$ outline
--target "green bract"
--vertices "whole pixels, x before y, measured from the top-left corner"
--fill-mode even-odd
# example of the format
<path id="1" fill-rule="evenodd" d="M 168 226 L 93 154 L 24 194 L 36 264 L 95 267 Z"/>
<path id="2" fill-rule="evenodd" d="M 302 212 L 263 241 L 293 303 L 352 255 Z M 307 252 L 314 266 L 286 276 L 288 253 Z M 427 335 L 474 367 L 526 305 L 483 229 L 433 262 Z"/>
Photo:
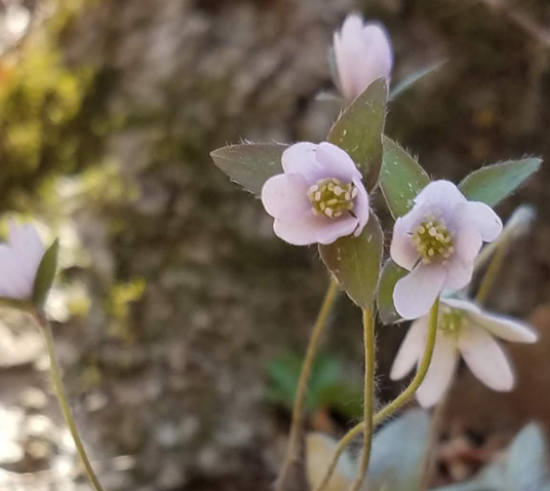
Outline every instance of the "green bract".
<path id="1" fill-rule="evenodd" d="M 282 154 L 288 145 L 276 144 L 249 144 L 247 143 L 223 147 L 210 153 L 215 165 L 234 181 L 248 191 L 256 195 L 260 195 L 263 184 L 271 177 L 283 172 L 281 161 Z"/>
<path id="2" fill-rule="evenodd" d="M 32 300 L 33 304 L 40 309 L 44 307 L 47 297 L 53 283 L 57 267 L 57 261 L 59 245 L 59 241 L 56 239 L 45 253 L 38 269 L 34 282 Z"/>
<path id="3" fill-rule="evenodd" d="M 320 245 L 319 250 L 324 263 L 334 276 L 341 287 L 358 306 L 364 308 L 371 308 L 374 301 L 375 293 L 379 275 L 383 251 L 383 233 L 377 218 L 372 213 L 368 222 L 358 237 L 350 236 L 341 238 L 329 245 Z"/>
<path id="4" fill-rule="evenodd" d="M 468 200 L 479 201 L 485 203 L 490 206 L 494 206 L 512 193 L 518 188 L 534 173 L 539 169 L 542 161 L 538 158 L 528 158 L 520 160 L 509 161 L 483 167 L 473 172 L 469 175 L 459 184 L 459 188 Z"/>
<path id="5" fill-rule="evenodd" d="M 377 304 L 380 320 L 385 324 L 391 324 L 401 319 L 398 313 L 396 312 L 393 299 L 393 291 L 395 286 L 398 281 L 409 273 L 409 271 L 399 266 L 390 259 L 389 258 L 383 267 L 379 282 L 377 296 Z"/>
<path id="6" fill-rule="evenodd" d="M 382 161 L 382 134 L 384 129 L 388 91 L 385 79 L 379 79 L 374 82 L 344 110 L 330 131 L 328 141 L 338 146 L 347 152 L 362 173 L 367 190 L 369 191 L 375 187 L 379 178 Z"/>
<path id="7" fill-rule="evenodd" d="M 380 186 L 388 207 L 393 217 L 396 218 L 405 215 L 413 205 L 413 201 L 417 194 L 430 182 L 430 178 L 417 161 L 396 143 L 385 136 L 383 142 L 384 152 L 382 170 L 380 180 Z"/>

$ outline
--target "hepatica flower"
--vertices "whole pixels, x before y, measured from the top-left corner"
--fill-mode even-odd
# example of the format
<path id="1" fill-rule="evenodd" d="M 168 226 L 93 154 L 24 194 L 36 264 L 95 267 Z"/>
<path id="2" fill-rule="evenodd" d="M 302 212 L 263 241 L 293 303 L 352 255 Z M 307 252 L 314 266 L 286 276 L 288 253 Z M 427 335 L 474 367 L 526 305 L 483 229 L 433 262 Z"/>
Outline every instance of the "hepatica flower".
<path id="1" fill-rule="evenodd" d="M 385 78 L 389 81 L 393 62 L 392 48 L 388 35 L 382 26 L 376 23 L 365 23 L 359 15 L 354 14 L 348 16 L 344 22 L 340 31 L 334 33 L 334 51 L 339 87 L 344 97 L 349 101 L 353 100 L 367 88 L 371 83 L 380 78 Z"/>
<path id="2" fill-rule="evenodd" d="M 480 202 L 469 202 L 453 183 L 443 180 L 430 183 L 417 195 L 413 208 L 405 215 L 397 219 L 395 223 L 390 251 L 391 256 L 395 263 L 411 272 L 396 283 L 393 295 L 394 303 L 397 311 L 404 319 L 415 319 L 427 313 L 443 289 L 458 290 L 470 283 L 473 272 L 474 260 L 481 248 L 483 241 L 490 242 L 496 239 L 502 230 L 502 222 L 490 207 Z"/>
<path id="3" fill-rule="evenodd" d="M 10 220 L 9 227 L 9 238 L 8 242 L 0 245 L 0 298 L 23 301 L 31 300 L 35 280 L 38 269 L 45 253 L 45 249 L 37 231 L 34 226 L 28 224 L 21 226 Z"/>
<path id="4" fill-rule="evenodd" d="M 267 180 L 262 189 L 261 198 L 266 211 L 274 218 L 274 231 L 277 236 L 293 245 L 306 245 L 315 243 L 329 244 L 341 237 L 353 234 L 359 235 L 368 220 L 369 214 L 368 194 L 361 180 L 361 174 L 348 154 L 336 146 L 326 142 L 318 144 L 303 142 L 291 146 L 282 154 L 282 166 L 285 173 L 274 176 Z"/>
<path id="5" fill-rule="evenodd" d="M 513 319 L 484 311 L 472 302 L 442 297 L 441 301 L 436 342 L 432 359 L 427 375 L 416 394 L 421 406 L 429 407 L 437 403 L 450 385 L 461 354 L 470 369 L 477 378 L 491 389 L 498 391 L 510 391 L 514 384 L 514 376 L 510 363 L 500 345 L 493 336 L 512 342 L 525 343 L 534 343 L 537 339 L 537 333 L 524 323 Z M 394 361 L 390 375 L 393 380 L 401 379 L 407 375 L 418 362 L 424 352 L 429 321 L 429 316 L 427 315 L 415 321 L 409 330 Z"/>

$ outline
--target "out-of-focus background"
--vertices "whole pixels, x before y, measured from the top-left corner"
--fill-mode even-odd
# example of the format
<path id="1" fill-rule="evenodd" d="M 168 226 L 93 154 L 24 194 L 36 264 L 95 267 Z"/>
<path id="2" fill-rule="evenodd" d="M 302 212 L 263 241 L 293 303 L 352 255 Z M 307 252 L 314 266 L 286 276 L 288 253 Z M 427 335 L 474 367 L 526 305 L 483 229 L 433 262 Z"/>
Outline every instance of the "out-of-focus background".
<path id="1" fill-rule="evenodd" d="M 261 204 L 232 184 L 210 161 L 209 151 L 238 140 L 291 142 L 322 140 L 339 110 L 316 96 L 332 87 L 326 55 L 334 31 L 351 10 L 385 22 L 395 47 L 394 83 L 437 60 L 448 63 L 391 103 L 386 132 L 416 154 L 432 175 L 458 180 L 482 164 L 530 155 L 550 156 L 550 4 L 545 0 L 51 0 L 1 0 L 0 5 L 0 213 L 38 221 L 46 238 L 60 235 L 62 269 L 48 307 L 72 405 L 102 482 L 108 491 L 245 490 L 270 489 L 286 440 L 293 387 L 300 359 L 328 280 L 314 248 L 292 247 L 275 238 Z M 509 347 L 519 376 L 518 390 L 508 395 L 493 394 L 463 370 L 448 401 L 439 469 L 443 482 L 467 478 L 526 422 L 537 418 L 550 428 L 550 172 L 545 165 L 540 173 L 497 210 L 505 219 L 519 203 L 529 202 L 538 210 L 534 228 L 511 250 L 489 302 L 493 309 L 531 319 L 543 336 L 538 346 Z M 0 489 L 8 491 L 89 490 L 49 387 L 46 356 L 39 334 L 12 311 L 3 311 L 0 320 Z M 360 416 L 361 332 L 359 314 L 342 295 L 331 320 L 308 403 L 308 427 L 338 435 Z M 402 386 L 388 381 L 387 371 L 405 327 L 379 328 L 379 399 L 384 402 Z"/>

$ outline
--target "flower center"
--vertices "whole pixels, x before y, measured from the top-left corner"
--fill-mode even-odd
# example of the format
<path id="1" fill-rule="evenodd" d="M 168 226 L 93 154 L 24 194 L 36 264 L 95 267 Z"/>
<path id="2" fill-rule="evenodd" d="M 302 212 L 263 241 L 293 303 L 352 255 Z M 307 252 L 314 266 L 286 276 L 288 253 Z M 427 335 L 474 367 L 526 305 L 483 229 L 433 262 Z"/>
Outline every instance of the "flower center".
<path id="1" fill-rule="evenodd" d="M 443 258 L 444 260 L 450 257 L 454 251 L 452 234 L 448 229 L 443 219 L 432 216 L 428 216 L 425 221 L 420 224 L 414 231 L 412 235 L 412 242 L 421 257 L 424 264 L 428 264 L 437 259 Z"/>
<path id="2" fill-rule="evenodd" d="M 322 179 L 308 189 L 307 194 L 312 204 L 312 210 L 315 215 L 324 215 L 330 218 L 338 218 L 345 212 L 353 210 L 354 205 L 353 201 L 358 194 L 358 190 L 353 183 L 345 184 L 334 178 Z"/>
<path id="3" fill-rule="evenodd" d="M 457 337 L 462 329 L 465 323 L 465 317 L 464 313 L 459 310 L 455 309 L 449 309 L 440 314 L 438 327 L 445 335 Z"/>

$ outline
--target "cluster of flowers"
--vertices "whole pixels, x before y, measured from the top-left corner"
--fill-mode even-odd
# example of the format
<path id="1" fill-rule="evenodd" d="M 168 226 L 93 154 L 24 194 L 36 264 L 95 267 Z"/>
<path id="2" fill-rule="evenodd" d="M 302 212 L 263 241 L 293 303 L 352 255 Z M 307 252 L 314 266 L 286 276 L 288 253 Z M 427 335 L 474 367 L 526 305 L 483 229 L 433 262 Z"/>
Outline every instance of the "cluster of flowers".
<path id="1" fill-rule="evenodd" d="M 471 282 L 476 258 L 485 242 L 491 242 L 498 238 L 503 228 L 501 220 L 489 206 L 483 203 L 468 201 L 454 183 L 441 180 L 431 182 L 418 194 L 410 211 L 395 221 L 389 254 L 394 262 L 410 272 L 396 283 L 393 295 L 396 310 L 403 319 L 414 321 L 396 357 L 391 373 L 393 380 L 405 377 L 419 361 L 423 353 L 428 325 L 428 313 L 436 298 L 442 296 L 435 350 L 427 376 L 417 393 L 418 401 L 425 407 L 435 404 L 446 391 L 456 370 L 459 351 L 476 377 L 494 390 L 507 391 L 513 387 L 514 377 L 509 361 L 494 336 L 513 342 L 535 343 L 537 334 L 522 322 L 484 311 L 474 303 L 459 297 L 458 293 Z M 329 244 L 344 236 L 359 235 L 369 220 L 369 195 L 362 181 L 362 176 L 352 159 L 344 150 L 328 142 L 318 144 L 303 142 L 290 146 L 282 155 L 283 173 L 270 178 L 263 186 L 261 197 L 264 208 L 274 219 L 274 233 L 292 245 Z M 360 94 L 375 80 L 383 78 L 389 81 L 392 64 L 392 50 L 389 39 L 381 26 L 370 23 L 365 25 L 359 16 L 353 15 L 347 18 L 340 32 L 334 34 L 334 49 L 339 90 L 345 99 L 351 101 Z"/>

